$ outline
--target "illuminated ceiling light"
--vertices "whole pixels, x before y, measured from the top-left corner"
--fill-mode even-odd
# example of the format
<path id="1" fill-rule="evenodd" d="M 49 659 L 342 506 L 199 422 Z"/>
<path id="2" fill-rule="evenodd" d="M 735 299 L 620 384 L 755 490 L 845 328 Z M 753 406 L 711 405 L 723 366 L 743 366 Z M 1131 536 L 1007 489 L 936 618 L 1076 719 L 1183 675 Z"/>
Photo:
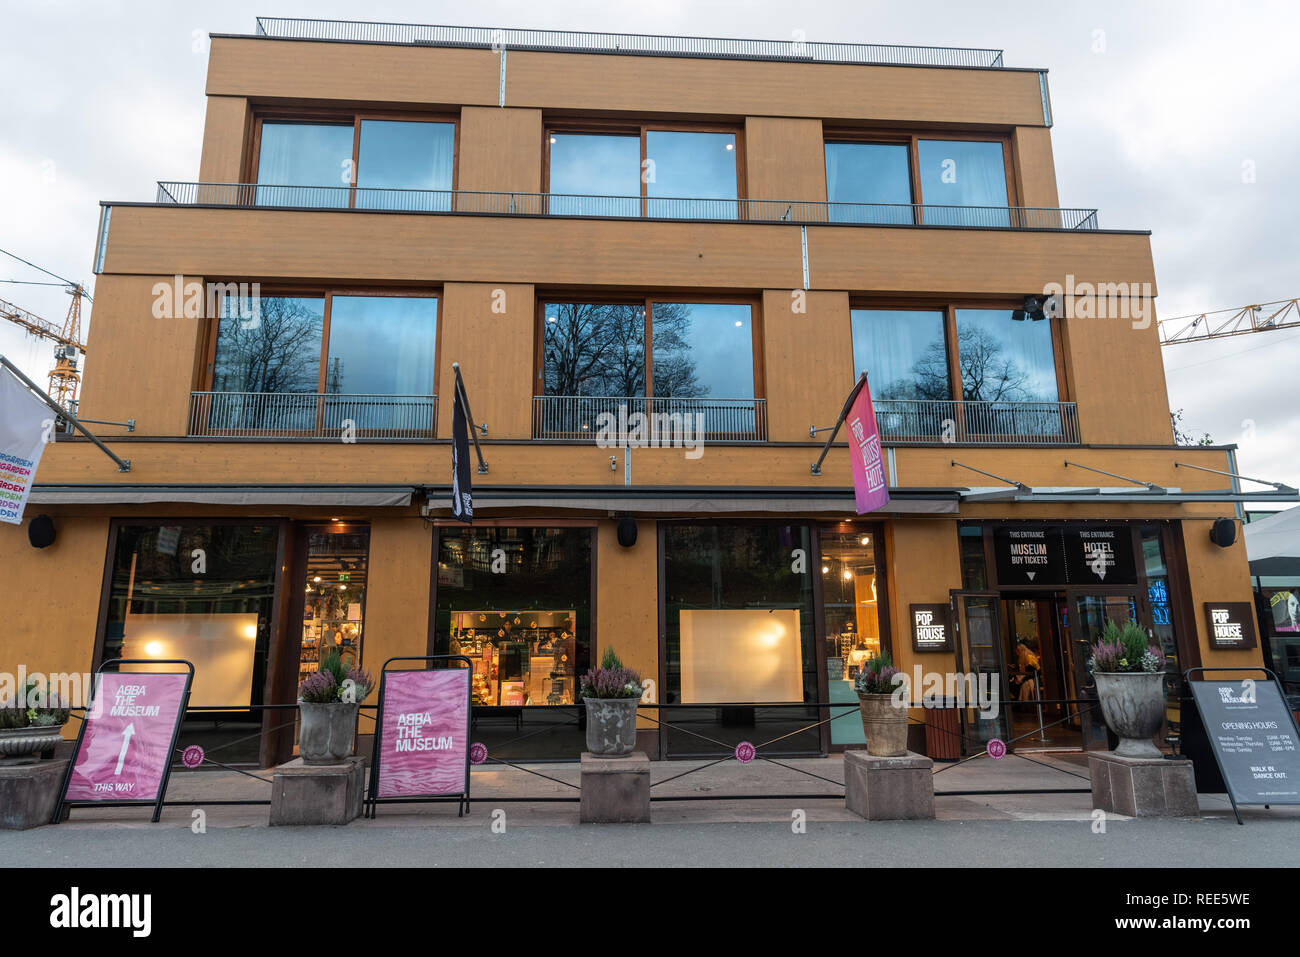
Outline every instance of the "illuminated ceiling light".
<path id="1" fill-rule="evenodd" d="M 739 328 L 743 326 L 743 321 L 739 320 L 738 320 L 734 323 L 735 327 Z"/>
<path id="2" fill-rule="evenodd" d="M 558 319 L 554 316 L 548 316 L 547 318 L 547 322 L 550 323 L 555 323 Z"/>
<path id="3" fill-rule="evenodd" d="M 557 141 L 557 139 L 553 136 L 551 137 L 550 138 L 550 143 L 554 145 Z"/>
<path id="4" fill-rule="evenodd" d="M 860 541 L 861 545 L 865 546 L 870 544 L 870 536 L 863 536 Z"/>
<path id="5" fill-rule="evenodd" d="M 843 573 L 843 578 L 847 581 L 852 580 L 854 574 L 849 570 L 845 570 Z"/>
<path id="6" fill-rule="evenodd" d="M 322 581 L 321 576 L 318 575 L 313 577 L 313 582 L 318 583 Z"/>
<path id="7" fill-rule="evenodd" d="M 728 151 L 732 151 L 734 148 L 734 144 L 729 143 L 725 145 L 725 149 Z"/>
<path id="8" fill-rule="evenodd" d="M 828 574 L 830 569 L 829 570 L 829 566 L 823 566 L 822 569 L 822 573 L 824 574 Z"/>
<path id="9" fill-rule="evenodd" d="M 344 584 L 340 584 L 339 586 L 339 590 L 342 591 L 346 591 L 348 587 Z"/>

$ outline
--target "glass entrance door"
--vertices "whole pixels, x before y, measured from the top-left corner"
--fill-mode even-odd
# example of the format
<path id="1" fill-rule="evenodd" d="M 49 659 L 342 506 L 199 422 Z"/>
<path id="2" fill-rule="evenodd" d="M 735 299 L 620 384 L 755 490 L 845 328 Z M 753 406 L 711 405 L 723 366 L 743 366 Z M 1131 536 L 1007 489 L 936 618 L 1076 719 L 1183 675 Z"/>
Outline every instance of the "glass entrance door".
<path id="1" fill-rule="evenodd" d="M 958 672 L 965 677 L 966 701 L 961 711 L 964 754 L 974 754 L 984 750 L 989 740 L 999 738 L 1005 741 L 1009 738 L 1006 705 L 1008 699 L 1001 636 L 1000 596 L 994 592 L 977 592 L 953 590 L 950 597 L 954 619 L 957 625 L 956 658 Z M 990 707 L 979 708 L 980 698 Z"/>
<path id="2" fill-rule="evenodd" d="M 1071 592 L 1062 617 L 1063 644 L 1069 650 L 1076 693 L 1070 696 L 1080 699 L 1096 699 L 1097 695 L 1095 683 L 1087 668 L 1091 645 L 1100 638 L 1108 622 L 1114 622 L 1119 625 L 1130 620 L 1140 621 L 1136 594 L 1131 592 L 1097 593 Z M 1085 750 L 1105 750 L 1109 748 L 1108 734 L 1098 706 L 1078 705 Z"/>

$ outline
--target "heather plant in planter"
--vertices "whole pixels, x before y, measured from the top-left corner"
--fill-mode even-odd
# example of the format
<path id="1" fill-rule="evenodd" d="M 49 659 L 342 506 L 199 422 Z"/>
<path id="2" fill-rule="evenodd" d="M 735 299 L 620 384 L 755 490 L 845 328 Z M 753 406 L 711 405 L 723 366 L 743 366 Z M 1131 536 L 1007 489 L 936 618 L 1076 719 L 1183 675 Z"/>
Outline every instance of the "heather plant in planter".
<path id="1" fill-rule="evenodd" d="M 608 757 L 621 757 L 630 754 L 635 746 L 636 711 L 644 690 L 640 675 L 634 670 L 625 667 L 613 649 L 605 650 L 599 667 L 592 667 L 581 679 L 580 692 L 586 707 L 587 719 L 587 747 L 590 754 Z"/>
<path id="2" fill-rule="evenodd" d="M 352 754 L 359 706 L 374 687 L 374 679 L 362 669 L 345 667 L 338 649 L 329 649 L 322 655 L 318 672 L 308 676 L 300 685 L 298 697 L 300 714 L 299 753 L 303 763 L 311 766 L 337 764 Z"/>
<path id="3" fill-rule="evenodd" d="M 1164 682 L 1166 657 L 1159 647 L 1151 643 L 1148 634 L 1133 620 L 1120 624 L 1108 622 L 1099 640 L 1091 646 L 1088 666 L 1095 681 L 1103 717 L 1107 725 L 1120 739 L 1114 753 L 1121 756 L 1153 758 L 1161 756 L 1152 739 L 1165 720 L 1165 699 Z"/>
<path id="4" fill-rule="evenodd" d="M 51 691 L 47 682 L 32 677 L 10 698 L 0 700 L 0 764 L 29 764 L 38 762 L 41 754 L 55 747 L 62 738 L 61 727 L 69 720 L 70 711 L 55 693 Z"/>
<path id="5" fill-rule="evenodd" d="M 855 689 L 858 694 L 868 753 L 876 756 L 889 757 L 903 756 L 907 753 L 908 708 L 895 702 L 896 679 L 901 673 L 886 652 L 868 658 L 855 680 Z"/>

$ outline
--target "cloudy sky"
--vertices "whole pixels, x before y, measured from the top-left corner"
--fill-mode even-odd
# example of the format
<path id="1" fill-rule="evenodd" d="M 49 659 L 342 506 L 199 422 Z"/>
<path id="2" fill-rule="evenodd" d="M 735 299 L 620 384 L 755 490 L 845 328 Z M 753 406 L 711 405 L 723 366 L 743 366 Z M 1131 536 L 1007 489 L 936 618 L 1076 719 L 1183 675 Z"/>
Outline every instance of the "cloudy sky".
<path id="1" fill-rule="evenodd" d="M 1103 227 L 1152 229 L 1161 318 L 1300 296 L 1300 61 L 1296 55 L 1300 7 L 1291 0 L 1220 3 L 1158 0 L 1090 2 L 835 2 L 560 0 L 551 3 L 341 2 L 173 2 L 0 0 L 0 245 L 65 277 L 89 282 L 99 200 L 152 200 L 157 179 L 196 179 L 203 122 L 207 32 L 252 33 L 257 15 L 788 39 L 801 30 L 807 39 L 1002 48 L 1008 66 L 1048 68 L 1054 112 L 1054 148 L 1062 206 L 1098 207 Z M 1300 486 L 1299 328 L 1164 349 L 1171 408 L 1184 408 L 1187 428 L 1240 446 L 1239 466 L 1247 473 Z M 0 297 L 61 323 L 69 298 L 58 288 L 0 283 Z M 7 323 L 0 327 L 0 349 L 43 382 L 49 367 L 50 343 L 32 341 Z M 0 256 L 0 280 L 49 278 Z"/>

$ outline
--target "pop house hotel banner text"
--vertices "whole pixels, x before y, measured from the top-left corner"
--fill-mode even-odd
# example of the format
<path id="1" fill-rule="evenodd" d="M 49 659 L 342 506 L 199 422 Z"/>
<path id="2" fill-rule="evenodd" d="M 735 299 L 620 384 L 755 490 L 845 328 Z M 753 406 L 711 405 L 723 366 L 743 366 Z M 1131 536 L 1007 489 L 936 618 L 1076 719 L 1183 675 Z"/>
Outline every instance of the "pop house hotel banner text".
<path id="1" fill-rule="evenodd" d="M 91 706 L 86 715 L 86 724 L 65 796 L 67 801 L 156 801 L 169 756 L 189 677 L 187 673 L 105 673 L 98 674 L 99 684 Z"/>
<path id="2" fill-rule="evenodd" d="M 466 791 L 469 708 L 469 667 L 436 670 L 387 672 L 384 677 L 381 747 L 378 765 L 379 781 L 378 798 L 461 794 Z"/>
<path id="3" fill-rule="evenodd" d="M 869 386 L 864 381 L 848 414 L 849 442 L 857 511 L 859 515 L 882 508 L 889 500 L 881 446 Z"/>

